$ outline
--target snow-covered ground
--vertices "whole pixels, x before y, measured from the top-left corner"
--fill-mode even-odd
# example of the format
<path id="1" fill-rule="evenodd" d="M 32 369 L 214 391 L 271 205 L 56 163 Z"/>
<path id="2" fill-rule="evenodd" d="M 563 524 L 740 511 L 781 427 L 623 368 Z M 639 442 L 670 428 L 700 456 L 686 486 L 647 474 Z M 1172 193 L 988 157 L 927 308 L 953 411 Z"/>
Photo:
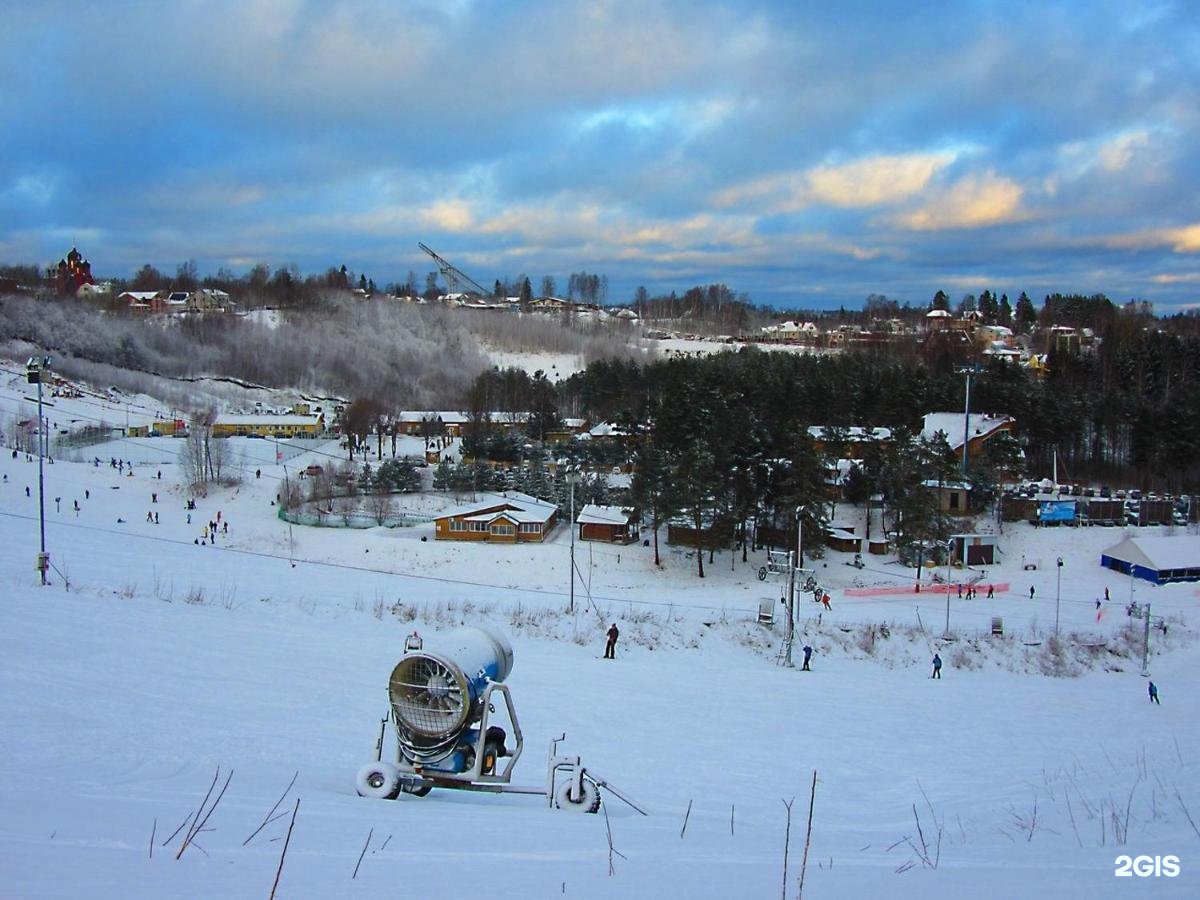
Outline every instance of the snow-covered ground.
<path id="1" fill-rule="evenodd" d="M 922 593 L 854 595 L 910 585 L 913 571 L 871 556 L 861 571 L 836 552 L 813 564 L 834 608 L 803 601 L 800 641 L 816 648 L 811 673 L 776 664 L 782 626 L 756 623 L 761 598 L 777 603 L 781 583 L 755 577 L 767 554 L 718 553 L 699 580 L 692 556 L 664 545 L 664 566 L 654 567 L 652 547 L 576 544 L 575 611 L 568 612 L 570 542 L 565 528 L 545 545 L 490 546 L 435 542 L 431 525 L 366 531 L 287 526 L 272 505 L 286 469 L 258 456 L 242 484 L 198 498 L 190 525 L 170 439 L 106 444 L 100 466 L 60 459 L 45 467 L 46 545 L 56 568 L 43 588 L 33 567 L 39 542 L 37 462 L 0 453 L 0 661 L 0 895 L 16 897 L 260 897 L 270 893 L 297 798 L 299 802 L 277 896 L 719 897 L 780 896 L 787 834 L 787 897 L 797 896 L 814 770 L 818 775 L 804 887 L 805 897 L 1198 896 L 1200 882 L 1200 798 L 1196 584 L 1150 587 L 1099 568 L 1099 551 L 1121 539 L 1122 530 L 1004 528 L 1002 562 L 986 571 L 988 581 L 1007 586 L 992 599 L 950 600 L 951 643 L 941 642 L 947 603 L 926 572 Z M 645 818 L 610 796 L 604 818 L 550 810 L 536 797 L 435 792 L 388 803 L 355 796 L 354 772 L 374 755 L 390 672 L 410 631 L 433 632 L 463 623 L 486 623 L 512 636 L 516 664 L 509 680 L 527 742 L 515 780 L 539 785 L 548 741 L 566 731 L 565 746 L 649 812 Z M 1129 653 L 1130 597 L 1166 617 L 1169 633 L 1151 632 L 1150 672 L 1162 691 L 1162 706 L 1148 703 L 1139 650 Z M 193 845 L 177 861 L 183 822 L 197 810 L 217 771 L 229 787 Z M 1178 856 L 1179 876 L 1114 876 L 1120 855 Z M 615 662 L 600 659 L 604 631 L 615 620 L 623 631 Z M 1057 658 L 1049 651 L 1057 605 L 1070 650 Z M 289 473 L 334 449 L 315 444 L 286 462 Z M 219 515 L 230 531 L 201 545 L 201 527 Z M 942 681 L 930 680 L 928 662 L 936 650 L 948 662 Z M 0 388 L 4 408 L 20 402 L 20 386 Z M 134 462 L 132 477 L 107 465 L 114 455 Z M 247 456 L 272 442 L 232 439 Z M 1004 618 L 1005 638 L 988 637 L 996 616 Z M 269 825 L 254 833 L 296 777 Z M 1055 665 L 1076 677 L 1040 675 Z"/>

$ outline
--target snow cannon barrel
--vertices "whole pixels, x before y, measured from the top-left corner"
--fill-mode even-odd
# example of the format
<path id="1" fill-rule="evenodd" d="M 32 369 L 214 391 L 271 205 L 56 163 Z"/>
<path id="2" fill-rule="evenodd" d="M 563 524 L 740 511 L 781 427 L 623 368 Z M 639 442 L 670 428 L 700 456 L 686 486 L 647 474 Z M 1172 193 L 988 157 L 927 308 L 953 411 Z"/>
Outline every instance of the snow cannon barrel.
<path id="1" fill-rule="evenodd" d="M 389 683 L 389 697 L 402 746 L 411 755 L 429 760 L 451 750 L 454 742 L 480 715 L 479 702 L 489 682 L 502 682 L 511 672 L 513 661 L 512 646 L 504 636 L 484 628 L 471 627 L 458 629 L 435 637 L 427 647 L 422 640 L 417 648 L 408 650 L 392 671 Z"/>

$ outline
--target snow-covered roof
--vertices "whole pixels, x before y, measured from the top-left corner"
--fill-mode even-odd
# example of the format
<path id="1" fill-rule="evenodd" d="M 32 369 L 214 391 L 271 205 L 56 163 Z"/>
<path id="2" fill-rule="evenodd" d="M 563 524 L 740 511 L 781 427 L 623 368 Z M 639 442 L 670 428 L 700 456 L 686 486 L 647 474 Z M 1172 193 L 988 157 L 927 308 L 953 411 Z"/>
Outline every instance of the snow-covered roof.
<path id="1" fill-rule="evenodd" d="M 964 427 L 964 414 L 960 412 L 939 412 L 926 414 L 923 418 L 922 439 L 931 440 L 939 431 L 944 434 L 951 449 L 961 449 L 963 445 Z M 986 437 L 1002 427 L 1012 423 L 1012 418 L 1008 416 L 998 416 L 971 412 L 967 429 L 971 438 Z"/>
<path id="2" fill-rule="evenodd" d="M 862 441 L 886 441 L 891 439 L 892 435 L 891 429 L 883 427 L 869 428 L 857 426 L 848 426 L 843 429 L 848 440 L 857 442 Z M 824 440 L 826 428 L 837 427 L 835 426 L 810 426 L 807 433 L 815 440 Z"/>
<path id="3" fill-rule="evenodd" d="M 586 504 L 577 516 L 577 522 L 584 524 L 601 524 L 624 525 L 628 523 L 630 518 L 630 511 L 618 507 Z"/>
<path id="4" fill-rule="evenodd" d="M 1103 551 L 1102 555 L 1128 562 L 1158 571 L 1200 567 L 1200 539 L 1188 536 L 1144 536 L 1128 537 L 1117 544 Z"/>
<path id="5" fill-rule="evenodd" d="M 444 424 L 467 424 L 468 416 L 460 412 L 447 411 L 410 410 L 399 412 L 398 417 L 401 421 L 420 420 L 426 419 L 439 420 Z"/>
<path id="6" fill-rule="evenodd" d="M 262 414 L 251 415 L 233 414 L 219 414 L 213 424 L 231 426 L 261 426 L 270 427 L 282 425 L 292 426 L 320 425 L 321 417 L 317 415 L 284 415 Z"/>
<path id="7" fill-rule="evenodd" d="M 438 518 L 450 518 L 459 517 L 472 521 L 489 521 L 502 515 L 521 523 L 547 523 L 559 509 L 556 504 L 550 503 L 519 492 L 509 491 L 502 495 L 481 495 L 478 501 L 443 512 Z"/>
<path id="8" fill-rule="evenodd" d="M 926 318 L 952 318 L 950 311 L 939 309 L 932 309 L 926 314 Z"/>
<path id="9" fill-rule="evenodd" d="M 934 489 L 940 488 L 946 490 L 971 490 L 970 484 L 966 482 L 950 480 L 944 480 L 939 482 L 937 479 L 927 479 L 922 482 L 922 487 Z"/>
<path id="10" fill-rule="evenodd" d="M 591 437 L 613 437 L 626 436 L 627 432 L 619 426 L 610 422 L 604 422 L 593 427 L 588 433 Z"/>

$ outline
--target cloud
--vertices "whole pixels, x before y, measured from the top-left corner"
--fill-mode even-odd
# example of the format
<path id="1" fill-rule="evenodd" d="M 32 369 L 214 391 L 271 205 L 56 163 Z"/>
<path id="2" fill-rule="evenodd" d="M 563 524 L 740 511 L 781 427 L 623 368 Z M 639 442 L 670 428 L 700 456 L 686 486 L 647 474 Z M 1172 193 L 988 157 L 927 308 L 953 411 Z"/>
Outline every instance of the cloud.
<path id="1" fill-rule="evenodd" d="M 1115 249 L 1136 250 L 1144 250 L 1159 247 L 1169 247 L 1173 252 L 1181 254 L 1200 253 L 1200 222 L 1190 225 L 1174 228 L 1149 230 L 1112 236 L 1103 239 L 1102 244 Z"/>
<path id="2" fill-rule="evenodd" d="M 894 216 L 891 221 L 900 227 L 918 231 L 933 231 L 978 228 L 1019 221 L 1029 216 L 1021 207 L 1023 191 L 1018 183 L 989 171 L 983 174 L 966 176 L 928 199 L 918 209 Z"/>
<path id="3" fill-rule="evenodd" d="M 769 303 L 798 295 L 846 305 L 874 291 L 926 301 L 940 286 L 988 280 L 1009 293 L 1086 289 L 1183 302 L 1195 286 L 1169 275 L 1199 251 L 1194 186 L 1200 178 L 1200 55 L 1195 54 L 1196 15 L 1189 5 L 1164 3 L 1147 16 L 1110 3 L 1088 8 L 1023 2 L 1004 6 L 934 0 L 922 6 L 710 0 L 517 0 L 507 3 L 364 0 L 187 0 L 183 4 L 45 2 L 7 5 L 0 43 L 0 114 L 19 125 L 0 135 L 0 251 L 45 265 L 65 252 L 62 233 L 99 235 L 85 250 L 102 273 L 129 274 L 147 260 L 169 271 L 180 259 L 253 260 L 317 271 L 344 260 L 383 283 L 428 264 L 415 249 L 419 239 L 457 259 L 480 260 L 477 278 L 505 277 L 507 266 L 562 275 L 578 268 L 608 273 L 616 299 L 626 287 L 656 280 L 664 291 L 719 280 Z M 103 46 L 105 65 L 73 49 Z"/>
<path id="4" fill-rule="evenodd" d="M 754 205 L 769 213 L 795 212 L 817 204 L 843 208 L 859 208 L 894 204 L 910 198 L 925 189 L 934 175 L 954 161 L 956 154 L 945 151 L 888 155 L 873 155 L 838 165 L 824 164 L 801 171 L 780 173 L 756 179 L 726 189 L 715 195 L 714 204 L 719 208 Z"/>

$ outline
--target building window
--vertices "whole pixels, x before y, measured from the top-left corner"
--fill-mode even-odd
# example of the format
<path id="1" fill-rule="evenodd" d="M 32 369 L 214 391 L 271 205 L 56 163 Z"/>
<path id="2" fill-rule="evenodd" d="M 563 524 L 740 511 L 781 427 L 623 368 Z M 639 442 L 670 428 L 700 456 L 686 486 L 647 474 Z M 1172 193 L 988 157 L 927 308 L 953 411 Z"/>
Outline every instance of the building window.
<path id="1" fill-rule="evenodd" d="M 473 532 L 486 532 L 488 529 L 488 523 L 476 521 L 469 522 L 469 530 Z"/>
<path id="2" fill-rule="evenodd" d="M 540 523 L 521 523 L 520 528 L 520 532 L 526 534 L 537 534 L 541 532 L 541 527 Z"/>
<path id="3" fill-rule="evenodd" d="M 949 507 L 951 510 L 955 510 L 959 509 L 960 499 L 959 493 L 956 491 L 952 491 L 949 496 Z"/>
<path id="4" fill-rule="evenodd" d="M 450 519 L 449 530 L 452 532 L 463 532 L 467 531 L 467 524 L 460 520 Z"/>
<path id="5" fill-rule="evenodd" d="M 498 523 L 491 526 L 491 533 L 497 535 L 513 535 L 515 532 L 513 526 L 509 524 Z"/>

